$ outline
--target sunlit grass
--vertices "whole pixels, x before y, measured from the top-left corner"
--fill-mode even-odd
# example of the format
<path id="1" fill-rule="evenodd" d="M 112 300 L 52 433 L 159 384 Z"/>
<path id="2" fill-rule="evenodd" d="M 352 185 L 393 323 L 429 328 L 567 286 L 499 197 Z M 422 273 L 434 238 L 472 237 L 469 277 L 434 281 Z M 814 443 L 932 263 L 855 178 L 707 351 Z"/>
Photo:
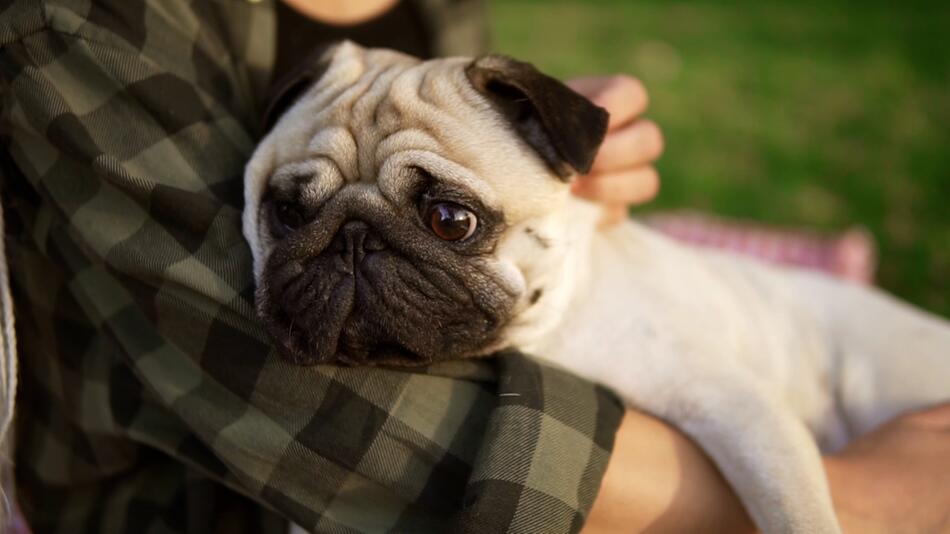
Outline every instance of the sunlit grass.
<path id="1" fill-rule="evenodd" d="M 646 209 L 693 208 L 782 225 L 832 231 L 860 224 L 870 229 L 881 245 L 880 285 L 910 300 L 944 315 L 950 315 L 950 2 L 693 1 L 686 2 L 619 0 L 579 1 L 495 0 L 490 3 L 495 49 L 529 60 L 559 76 L 622 71 L 637 75 L 648 85 L 652 98 L 650 116 L 662 125 L 668 139 L 668 150 L 660 165 L 664 185 L 660 199 Z"/>

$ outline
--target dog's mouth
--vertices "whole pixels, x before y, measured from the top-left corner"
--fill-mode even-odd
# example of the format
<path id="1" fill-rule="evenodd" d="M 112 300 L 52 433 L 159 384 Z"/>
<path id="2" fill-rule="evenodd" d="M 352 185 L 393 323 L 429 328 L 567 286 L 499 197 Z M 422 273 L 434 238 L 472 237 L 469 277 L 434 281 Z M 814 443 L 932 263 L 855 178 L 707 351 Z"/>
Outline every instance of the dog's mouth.
<path id="1" fill-rule="evenodd" d="M 371 289 L 360 287 L 370 283 L 359 270 L 349 265 L 341 266 L 338 255 L 328 262 L 336 267 L 327 272 L 319 267 L 311 267 L 313 272 L 277 292 L 279 296 L 275 299 L 265 291 L 259 300 L 268 303 L 260 311 L 271 337 L 276 340 L 282 356 L 293 363 L 304 365 L 331 363 L 354 366 L 385 363 L 422 364 L 428 360 L 395 337 L 387 334 L 387 328 L 374 319 L 374 311 L 367 301 L 373 300 L 368 294 Z M 316 279 L 331 279 L 332 283 L 321 285 Z"/>
<path id="2" fill-rule="evenodd" d="M 318 324 L 312 318 L 293 315 L 283 307 L 272 308 L 273 314 L 262 310 L 261 316 L 273 318 L 264 321 L 270 335 L 276 342 L 281 356 L 286 360 L 298 365 L 311 365 L 329 363 L 352 366 L 371 365 L 419 366 L 430 363 L 439 358 L 440 354 L 424 354 L 416 347 L 411 347 L 405 340 L 419 335 L 391 335 L 385 322 L 376 320 L 388 312 L 380 310 L 364 310 L 358 303 L 361 299 L 350 280 L 343 280 L 333 289 L 330 301 L 341 302 L 338 306 L 327 306 L 327 310 Z M 449 348 L 440 355 L 447 358 L 454 356 Z M 347 307 L 345 303 L 356 301 L 354 305 Z M 419 343 L 422 348 L 426 348 L 426 343 Z M 403 334 L 411 334 L 408 328 Z"/>
<path id="3" fill-rule="evenodd" d="M 404 365 L 408 366 L 423 365 L 430 362 L 430 360 L 414 352 L 398 342 L 391 341 L 387 342 L 378 342 L 373 346 L 366 349 L 365 358 L 358 358 L 352 361 L 346 361 L 347 355 L 342 353 L 339 362 L 351 365 L 359 365 L 371 362 L 378 364 L 393 365 Z"/>
<path id="4" fill-rule="evenodd" d="M 456 288 L 439 292 L 437 283 L 426 282 L 401 259 L 394 257 L 379 258 L 346 272 L 333 266 L 338 260 L 329 253 L 314 259 L 305 274 L 282 286 L 264 285 L 258 290 L 259 314 L 285 360 L 301 365 L 332 363 L 347 365 L 387 365 L 418 366 L 441 360 L 468 356 L 495 341 L 502 321 L 490 317 L 470 299 L 466 302 L 453 301 L 448 295 L 467 294 Z"/>

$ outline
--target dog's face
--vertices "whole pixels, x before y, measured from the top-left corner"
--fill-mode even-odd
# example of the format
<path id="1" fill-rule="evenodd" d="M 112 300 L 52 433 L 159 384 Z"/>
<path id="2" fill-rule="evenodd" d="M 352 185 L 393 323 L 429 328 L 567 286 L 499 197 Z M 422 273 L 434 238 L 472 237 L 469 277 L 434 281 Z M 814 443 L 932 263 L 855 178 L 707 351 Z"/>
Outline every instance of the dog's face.
<path id="1" fill-rule="evenodd" d="M 492 55 L 476 60 L 457 58 L 423 62 L 394 52 L 364 49 L 346 42 L 329 50 L 286 86 L 271 114 L 283 114 L 249 161 L 245 176 L 244 230 L 254 255 L 258 313 L 285 357 L 299 363 L 422 363 L 486 353 L 511 344 L 512 332 L 537 322 L 528 310 L 541 308 L 557 290 L 540 286 L 550 275 L 565 248 L 557 246 L 567 223 L 562 214 L 571 175 L 588 169 L 606 129 L 606 112 L 528 65 Z"/>

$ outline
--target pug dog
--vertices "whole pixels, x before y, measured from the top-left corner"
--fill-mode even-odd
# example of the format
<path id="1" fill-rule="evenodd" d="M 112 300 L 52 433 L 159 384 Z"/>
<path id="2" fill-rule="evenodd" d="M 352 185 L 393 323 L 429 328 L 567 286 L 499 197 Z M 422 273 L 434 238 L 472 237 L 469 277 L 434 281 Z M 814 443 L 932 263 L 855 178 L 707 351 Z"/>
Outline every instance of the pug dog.
<path id="1" fill-rule="evenodd" d="M 950 324 L 875 290 L 854 286 L 818 274 L 677 244 L 632 221 L 606 231 L 595 230 L 600 209 L 568 194 L 572 178 L 588 170 L 605 134 L 608 113 L 528 64 L 496 55 L 423 61 L 395 52 L 343 43 L 326 51 L 283 87 L 268 114 L 273 125 L 246 166 L 243 230 L 253 252 L 257 312 L 284 357 L 299 364 L 420 365 L 449 359 L 486 356 L 502 348 L 515 347 L 610 388 L 628 404 L 669 421 L 701 445 L 733 486 L 758 527 L 766 533 L 840 533 L 820 459 L 820 449 L 832 450 L 901 412 L 950 400 Z"/>

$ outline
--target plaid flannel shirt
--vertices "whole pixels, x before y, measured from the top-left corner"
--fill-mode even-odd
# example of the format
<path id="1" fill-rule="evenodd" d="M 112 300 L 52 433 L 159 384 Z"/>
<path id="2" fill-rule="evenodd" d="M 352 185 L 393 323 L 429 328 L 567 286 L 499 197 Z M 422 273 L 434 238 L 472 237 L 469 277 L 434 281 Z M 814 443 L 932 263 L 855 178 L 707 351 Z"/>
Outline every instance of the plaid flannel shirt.
<path id="1" fill-rule="evenodd" d="M 274 50 L 274 8 L 270 2 L 162 0 L 0 0 L 0 73 L 2 97 L 2 181 L 21 365 L 17 431 L 16 472 L 20 503 L 36 533 L 286 532 L 288 519 L 319 532 L 577 532 L 597 492 L 623 408 L 603 389 L 516 353 L 419 369 L 294 367 L 278 359 L 255 319 L 249 251 L 241 235 L 242 168 L 254 145 L 257 112 Z M 440 53 L 470 52 L 481 38 L 479 4 L 469 1 L 418 0 L 437 32 Z"/>

